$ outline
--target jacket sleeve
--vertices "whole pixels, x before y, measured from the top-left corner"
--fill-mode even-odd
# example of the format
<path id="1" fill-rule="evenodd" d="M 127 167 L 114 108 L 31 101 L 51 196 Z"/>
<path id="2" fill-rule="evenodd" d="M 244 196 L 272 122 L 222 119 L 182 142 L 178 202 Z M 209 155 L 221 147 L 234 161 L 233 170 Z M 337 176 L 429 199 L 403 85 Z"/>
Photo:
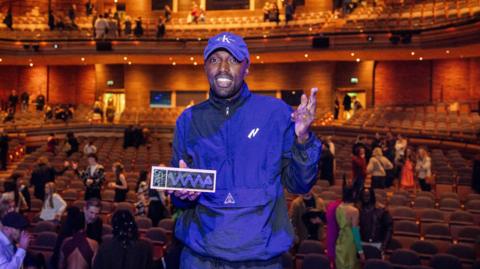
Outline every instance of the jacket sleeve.
<path id="1" fill-rule="evenodd" d="M 296 138 L 293 121 L 291 122 L 284 134 L 282 161 L 282 172 L 281 177 L 282 183 L 290 193 L 307 193 L 315 183 L 318 170 L 318 164 L 321 153 L 321 143 L 311 131 L 309 137 L 304 144 L 299 144 Z"/>
<path id="2" fill-rule="evenodd" d="M 186 124 L 184 124 L 184 119 L 186 115 L 182 114 L 177 121 L 174 136 L 172 148 L 173 153 L 172 154 L 171 167 L 179 167 L 179 161 L 184 160 L 187 164 L 187 165 L 191 163 L 191 161 L 187 154 L 185 138 L 185 132 Z M 185 209 L 194 207 L 197 203 L 198 198 L 194 201 L 184 200 L 180 199 L 172 194 L 171 196 L 171 200 L 173 204 L 176 208 L 180 208 Z"/>

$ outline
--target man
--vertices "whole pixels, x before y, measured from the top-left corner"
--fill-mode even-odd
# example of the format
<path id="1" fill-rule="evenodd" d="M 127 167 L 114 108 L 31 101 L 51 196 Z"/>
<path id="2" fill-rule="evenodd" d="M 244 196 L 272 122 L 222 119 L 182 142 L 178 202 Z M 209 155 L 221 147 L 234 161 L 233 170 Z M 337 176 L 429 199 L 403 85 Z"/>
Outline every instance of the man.
<path id="1" fill-rule="evenodd" d="M 86 229 L 86 233 L 87 237 L 92 239 L 100 243 L 102 242 L 102 234 L 103 224 L 102 220 L 99 216 L 101 209 L 101 201 L 95 198 L 91 199 L 87 200 L 83 209 L 84 218 L 85 218 Z"/>
<path id="2" fill-rule="evenodd" d="M 10 212 L 5 215 L 2 220 L 2 227 L 0 230 L 0 268 L 5 269 L 17 269 L 21 268 L 30 240 L 30 235 L 25 230 L 28 226 L 28 222 L 26 218 L 20 214 L 15 212 Z"/>
<path id="3" fill-rule="evenodd" d="M 43 156 L 38 159 L 36 167 L 32 170 L 30 181 L 30 186 L 34 186 L 34 196 L 38 199 L 44 201 L 45 197 L 45 185 L 49 182 L 54 182 L 56 175 L 62 175 L 69 167 L 69 162 L 65 160 L 63 169 L 57 171 L 54 167 L 50 165 L 47 157 Z"/>
<path id="4" fill-rule="evenodd" d="M 365 188 L 361 193 L 361 208 L 359 220 L 360 224 L 360 232 L 363 246 L 373 246 L 383 253 L 392 237 L 393 231 L 393 221 L 391 216 L 388 211 L 381 207 L 377 207 L 375 194 L 373 188 Z"/>
<path id="5" fill-rule="evenodd" d="M 28 111 L 29 103 L 29 99 L 30 97 L 28 92 L 24 91 L 21 95 L 20 97 L 21 103 L 21 108 L 22 112 L 26 112 Z"/>
<path id="6" fill-rule="evenodd" d="M 351 97 L 347 94 L 345 94 L 343 101 L 344 115 L 344 119 L 347 120 L 349 119 L 351 115 L 350 112 L 352 108 L 352 101 Z"/>
<path id="7" fill-rule="evenodd" d="M 281 254 L 290 248 L 294 235 L 288 216 L 283 190 L 284 185 L 290 192 L 307 193 L 315 183 L 321 144 L 308 130 L 315 117 L 317 88 L 312 89 L 310 100 L 303 94 L 301 104 L 295 112 L 283 102 L 274 98 L 252 94 L 244 80 L 249 71 L 249 51 L 242 38 L 230 33 L 222 33 L 209 40 L 204 52 L 205 70 L 210 86 L 210 96 L 208 100 L 186 109 L 177 121 L 173 147 L 172 166 L 212 169 L 217 171 L 216 193 L 201 194 L 194 192 L 176 191 L 172 197 L 175 206 L 185 209 L 177 219 L 175 234 L 185 245 L 181 259 L 181 269 L 221 268 L 281 268 Z"/>
<path id="8" fill-rule="evenodd" d="M 8 98 L 8 107 L 13 109 L 13 110 L 14 115 L 16 111 L 16 107 L 17 105 L 19 100 L 19 96 L 17 94 L 16 90 L 12 90 L 10 96 Z"/>
<path id="9" fill-rule="evenodd" d="M 36 107 L 37 111 L 43 111 L 45 104 L 45 97 L 44 95 L 40 93 L 36 98 L 35 104 L 36 102 Z"/>
<path id="10" fill-rule="evenodd" d="M 95 154 L 91 154 L 87 156 L 88 165 L 85 170 L 81 171 L 78 170 L 78 163 L 74 162 L 72 163 L 72 167 L 77 175 L 83 180 L 86 187 L 84 197 L 85 200 L 88 200 L 92 198 L 96 198 L 101 200 L 101 191 L 103 184 L 105 180 L 105 171 L 103 166 L 98 163 L 98 158 Z"/>
<path id="11" fill-rule="evenodd" d="M 8 134 L 3 130 L 5 129 L 0 129 L 0 170 L 4 171 L 7 170 L 8 157 L 9 147 L 9 139 Z"/>
<path id="12" fill-rule="evenodd" d="M 307 239 L 319 241 L 323 239 L 323 224 L 325 221 L 325 205 L 323 200 L 311 192 L 298 197 L 292 202 L 290 209 L 290 216 L 296 235 L 295 244 Z"/>

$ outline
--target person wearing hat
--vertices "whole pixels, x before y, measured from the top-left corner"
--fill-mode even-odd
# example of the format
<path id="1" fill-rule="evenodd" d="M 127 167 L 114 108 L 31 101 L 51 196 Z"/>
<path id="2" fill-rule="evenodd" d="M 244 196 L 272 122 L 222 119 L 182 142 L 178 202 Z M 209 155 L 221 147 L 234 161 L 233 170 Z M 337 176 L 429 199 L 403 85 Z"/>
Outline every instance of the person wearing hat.
<path id="1" fill-rule="evenodd" d="M 195 192 L 176 191 L 171 194 L 175 207 L 185 209 L 178 217 L 174 234 L 185 245 L 180 258 L 182 269 L 223 268 L 281 268 L 281 255 L 290 248 L 294 237 L 293 229 L 288 217 L 283 187 L 294 193 L 307 193 L 315 183 L 322 143 L 308 130 L 315 118 L 317 88 L 313 88 L 310 97 L 303 95 L 299 106 L 293 114 L 291 107 L 278 99 L 251 93 L 244 79 L 249 72 L 250 59 L 247 46 L 242 38 L 232 33 L 224 32 L 210 38 L 204 52 L 205 71 L 210 85 L 209 99 L 185 110 L 177 120 L 173 146 L 173 154 L 171 166 L 217 170 L 216 192 L 199 194 Z"/>
<path id="2" fill-rule="evenodd" d="M 26 254 L 26 251 L 30 241 L 30 235 L 24 230 L 29 226 L 27 219 L 22 215 L 16 212 L 10 212 L 3 217 L 2 222 L 2 226 L 0 230 L 0 268 L 5 269 L 16 269 L 21 267 Z"/>

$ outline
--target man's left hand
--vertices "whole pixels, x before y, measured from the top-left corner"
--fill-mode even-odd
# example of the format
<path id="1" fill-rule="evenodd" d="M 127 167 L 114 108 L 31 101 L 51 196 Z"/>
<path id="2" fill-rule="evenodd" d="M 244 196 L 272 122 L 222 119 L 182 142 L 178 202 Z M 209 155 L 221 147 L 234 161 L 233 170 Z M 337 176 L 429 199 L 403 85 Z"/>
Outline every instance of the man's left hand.
<path id="1" fill-rule="evenodd" d="M 312 88 L 311 93 L 309 99 L 304 93 L 301 98 L 301 103 L 298 107 L 292 114 L 292 119 L 295 123 L 295 133 L 297 137 L 297 141 L 300 143 L 304 143 L 309 137 L 309 128 L 315 119 L 316 113 L 316 95 L 318 91 L 318 88 Z"/>

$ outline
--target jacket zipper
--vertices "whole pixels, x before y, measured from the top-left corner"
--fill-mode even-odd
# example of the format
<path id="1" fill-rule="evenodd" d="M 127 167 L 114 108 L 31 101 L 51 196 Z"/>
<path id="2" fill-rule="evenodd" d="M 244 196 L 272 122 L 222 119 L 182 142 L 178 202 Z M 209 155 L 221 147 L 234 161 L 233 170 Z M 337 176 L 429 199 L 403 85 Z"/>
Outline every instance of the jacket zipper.
<path id="1" fill-rule="evenodd" d="M 226 110 L 226 116 L 229 116 L 229 108 L 227 105 Z"/>

